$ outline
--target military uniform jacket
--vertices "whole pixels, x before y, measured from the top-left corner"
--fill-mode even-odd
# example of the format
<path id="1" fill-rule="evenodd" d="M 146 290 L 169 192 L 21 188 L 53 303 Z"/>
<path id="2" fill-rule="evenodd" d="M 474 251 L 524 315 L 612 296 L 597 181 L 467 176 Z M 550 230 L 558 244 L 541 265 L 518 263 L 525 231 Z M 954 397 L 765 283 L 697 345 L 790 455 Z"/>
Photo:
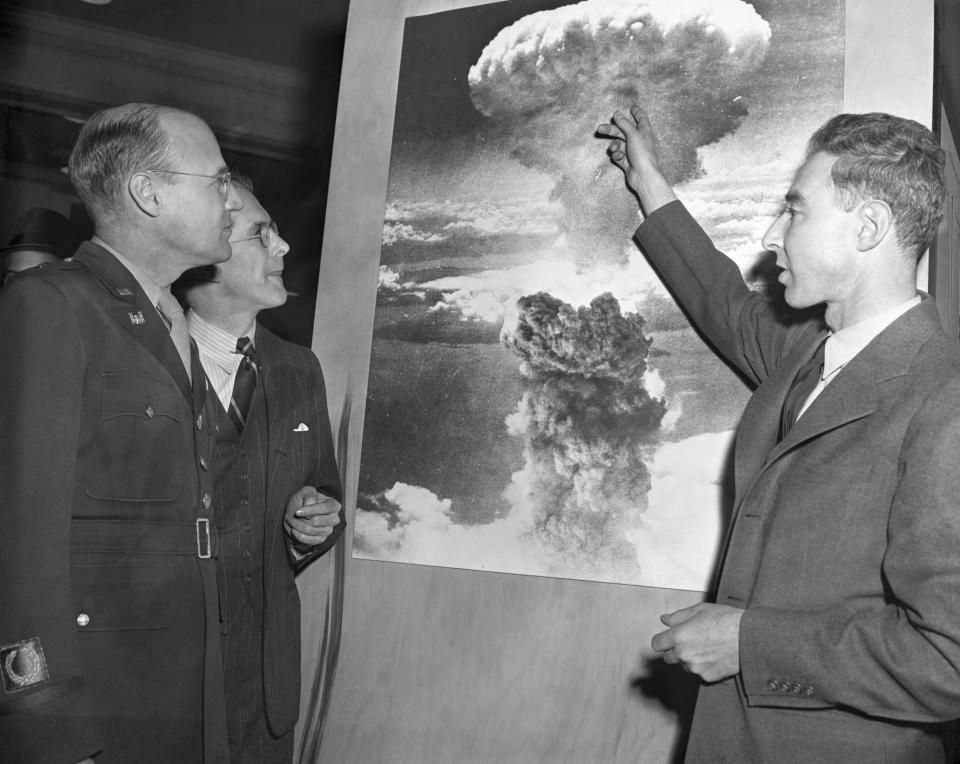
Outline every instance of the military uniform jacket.
<path id="1" fill-rule="evenodd" d="M 110 253 L 88 241 L 71 260 L 20 275 L 0 291 L 0 513 L 4 530 L 0 537 L 0 648 L 4 681 L 0 693 L 0 758 L 5 762 L 76 762 L 103 750 L 96 762 L 215 762 L 225 750 L 214 561 L 206 558 L 215 542 L 197 520 L 208 514 L 210 483 L 206 467 L 212 452 L 212 428 L 205 410 L 205 376 L 193 351 L 192 387 L 164 323 L 131 274 Z"/>
<path id="2" fill-rule="evenodd" d="M 941 330 L 933 301 L 927 298 L 893 322 L 838 373 L 779 444 L 777 440 L 781 409 L 792 379 L 826 333 L 819 321 L 786 325 L 777 321 L 765 299 L 747 289 L 736 266 L 716 249 L 678 201 L 653 212 L 637 231 L 637 239 L 680 303 L 719 352 L 757 387 L 742 416 L 735 444 L 736 499 L 715 601 L 746 609 L 740 627 L 740 673 L 734 678 L 701 687 L 689 743 L 688 762 L 939 762 L 944 756 L 937 723 L 960 715 L 960 432 L 960 350 Z"/>

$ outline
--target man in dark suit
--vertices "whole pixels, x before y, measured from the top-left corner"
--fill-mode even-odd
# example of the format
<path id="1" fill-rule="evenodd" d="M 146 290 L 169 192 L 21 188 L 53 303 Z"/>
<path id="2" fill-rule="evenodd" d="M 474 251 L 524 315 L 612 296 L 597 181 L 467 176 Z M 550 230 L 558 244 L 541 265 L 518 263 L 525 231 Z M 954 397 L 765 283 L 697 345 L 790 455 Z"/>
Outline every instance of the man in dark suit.
<path id="1" fill-rule="evenodd" d="M 218 571 L 222 617 L 221 627 L 231 760 L 236 763 L 284 764 L 292 760 L 293 729 L 298 717 L 300 657 L 300 604 L 293 574 L 333 546 L 345 527 L 322 373 L 314 353 L 278 338 L 256 321 L 259 311 L 281 305 L 288 299 L 282 276 L 288 246 L 244 179 L 235 180 L 244 206 L 234 219 L 231 260 L 216 266 L 186 273 L 177 286 L 190 308 L 188 318 L 191 334 L 198 345 L 200 360 L 210 380 L 210 409 L 215 415 L 216 445 L 213 462 L 215 519 L 221 544 Z"/>
<path id="2" fill-rule="evenodd" d="M 659 168 L 653 133 L 645 114 L 637 107 L 628 115 L 620 112 L 597 132 L 613 139 L 607 148 L 647 215 L 635 237 L 699 329 L 757 388 L 742 416 L 735 451 L 736 500 L 715 600 L 661 616 L 668 629 L 652 637 L 654 650 L 702 678 L 688 749 L 689 762 L 944 762 L 941 723 L 960 715 L 960 475 L 955 463 L 960 443 L 960 350 L 942 331 L 932 299 L 916 291 L 916 263 L 937 232 L 944 199 L 943 154 L 930 131 L 915 122 L 883 114 L 839 115 L 815 132 L 780 213 L 764 237 L 763 245 L 776 254 L 786 301 L 793 309 L 824 305 L 822 316 L 793 323 L 780 322 L 767 300 L 747 288 L 735 264 L 718 252 L 676 198 Z"/>
<path id="3" fill-rule="evenodd" d="M 0 290 L 0 488 L 0 679 L 0 757 L 5 763 L 74 762 L 95 756 L 98 764 L 215 762 L 228 760 L 220 651 L 212 510 L 212 421 L 207 409 L 205 376 L 168 286 L 187 268 L 228 260 L 231 217 L 241 206 L 214 135 L 201 119 L 185 112 L 147 104 L 130 104 L 96 113 L 84 124 L 70 158 L 70 178 L 96 226 L 93 240 L 82 244 L 72 259 L 19 273 Z"/>

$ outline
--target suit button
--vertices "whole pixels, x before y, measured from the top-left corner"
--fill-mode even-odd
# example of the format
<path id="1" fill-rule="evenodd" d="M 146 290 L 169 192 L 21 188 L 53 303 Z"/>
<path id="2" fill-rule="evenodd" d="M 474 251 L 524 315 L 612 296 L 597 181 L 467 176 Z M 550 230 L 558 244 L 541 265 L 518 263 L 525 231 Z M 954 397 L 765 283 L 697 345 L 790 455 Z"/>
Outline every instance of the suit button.
<path id="1" fill-rule="evenodd" d="M 154 415 L 154 411 L 151 405 L 148 404 L 144 412 L 145 416 L 149 419 L 153 417 Z"/>
<path id="2" fill-rule="evenodd" d="M 779 685 L 778 681 L 774 679 L 770 679 L 767 684 L 767 689 L 771 691 L 776 691 L 779 689 Z"/>
<path id="3" fill-rule="evenodd" d="M 203 414 L 199 414 L 196 420 L 196 427 L 198 431 L 202 430 L 204 418 L 203 420 Z"/>
<path id="4" fill-rule="evenodd" d="M 206 459 L 202 455 L 199 459 L 199 463 L 201 467 L 204 471 L 208 469 L 208 465 Z"/>
<path id="5" fill-rule="evenodd" d="M 88 614 L 84 613 L 80 613 L 76 619 L 77 625 L 81 627 L 85 627 L 90 623 L 90 618 Z"/>
<path id="6" fill-rule="evenodd" d="M 201 500 L 202 505 L 204 509 L 209 509 L 210 505 L 211 505 L 212 501 L 211 497 L 209 493 L 204 493 Z"/>

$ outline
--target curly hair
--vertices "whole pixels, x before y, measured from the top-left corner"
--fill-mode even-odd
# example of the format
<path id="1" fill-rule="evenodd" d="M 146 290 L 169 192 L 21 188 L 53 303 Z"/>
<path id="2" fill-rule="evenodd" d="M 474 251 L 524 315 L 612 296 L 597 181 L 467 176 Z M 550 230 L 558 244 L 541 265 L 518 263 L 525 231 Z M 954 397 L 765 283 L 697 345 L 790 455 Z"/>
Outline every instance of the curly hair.
<path id="1" fill-rule="evenodd" d="M 912 251 L 919 257 L 933 241 L 942 218 L 945 197 L 944 154 L 934 134 L 918 122 L 884 113 L 875 112 L 862 114 L 840 114 L 830 119 L 815 132 L 808 143 L 807 158 L 821 151 L 836 157 L 831 173 L 838 204 L 847 211 L 866 199 L 878 199 L 889 205 L 896 228 L 898 244 L 906 251 Z"/>

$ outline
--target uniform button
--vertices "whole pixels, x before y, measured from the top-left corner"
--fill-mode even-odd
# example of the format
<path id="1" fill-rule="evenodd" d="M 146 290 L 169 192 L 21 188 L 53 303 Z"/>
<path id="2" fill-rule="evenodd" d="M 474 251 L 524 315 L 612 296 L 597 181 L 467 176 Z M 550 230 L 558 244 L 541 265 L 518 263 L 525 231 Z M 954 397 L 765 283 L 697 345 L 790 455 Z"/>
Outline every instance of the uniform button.
<path id="1" fill-rule="evenodd" d="M 808 697 L 809 697 L 813 696 L 814 692 L 814 688 L 811 686 L 806 686 L 804 690 L 804 694 Z"/>
<path id="2" fill-rule="evenodd" d="M 198 431 L 202 429 L 204 419 L 202 414 L 199 414 L 196 420 L 196 427 Z"/>
<path id="3" fill-rule="evenodd" d="M 788 693 L 791 691 L 792 685 L 789 681 L 781 681 L 780 686 L 780 690 L 783 692 Z"/>
<path id="4" fill-rule="evenodd" d="M 206 461 L 205 457 L 201 456 L 199 459 L 199 463 L 201 467 L 204 471 L 208 469 L 207 459 Z"/>
<path id="5" fill-rule="evenodd" d="M 77 616 L 76 621 L 78 626 L 85 627 L 89 624 L 90 620 L 89 614 L 82 613 Z"/>
<path id="6" fill-rule="evenodd" d="M 245 582 L 249 584 L 250 583 L 252 583 L 252 577 L 248 575 L 249 576 L 245 576 Z"/>
<path id="7" fill-rule="evenodd" d="M 250 531 L 251 529 L 251 524 L 248 523 L 243 525 L 243 529 L 247 531 Z"/>
<path id="8" fill-rule="evenodd" d="M 794 684 L 791 689 L 792 694 L 796 695 L 800 695 L 803 691 L 803 687 L 798 684 Z"/>
<path id="9" fill-rule="evenodd" d="M 151 405 L 148 404 L 144 412 L 146 417 L 149 419 L 153 417 L 154 415 L 154 411 Z"/>
<path id="10" fill-rule="evenodd" d="M 248 473 L 244 472 L 239 475 L 241 480 L 247 480 L 248 478 Z"/>
<path id="11" fill-rule="evenodd" d="M 778 681 L 774 679 L 770 679 L 767 684 L 768 690 L 772 691 L 776 691 L 779 689 L 779 685 Z"/>
<path id="12" fill-rule="evenodd" d="M 246 558 L 250 558 L 251 556 L 251 552 L 248 550 L 244 550 L 243 555 Z"/>
<path id="13" fill-rule="evenodd" d="M 244 505 L 249 505 L 250 501 L 246 498 L 242 498 L 241 500 L 241 504 Z"/>
<path id="14" fill-rule="evenodd" d="M 211 497 L 209 493 L 204 493 L 201 500 L 202 505 L 204 509 L 209 509 L 210 505 L 211 505 L 212 501 Z"/>

